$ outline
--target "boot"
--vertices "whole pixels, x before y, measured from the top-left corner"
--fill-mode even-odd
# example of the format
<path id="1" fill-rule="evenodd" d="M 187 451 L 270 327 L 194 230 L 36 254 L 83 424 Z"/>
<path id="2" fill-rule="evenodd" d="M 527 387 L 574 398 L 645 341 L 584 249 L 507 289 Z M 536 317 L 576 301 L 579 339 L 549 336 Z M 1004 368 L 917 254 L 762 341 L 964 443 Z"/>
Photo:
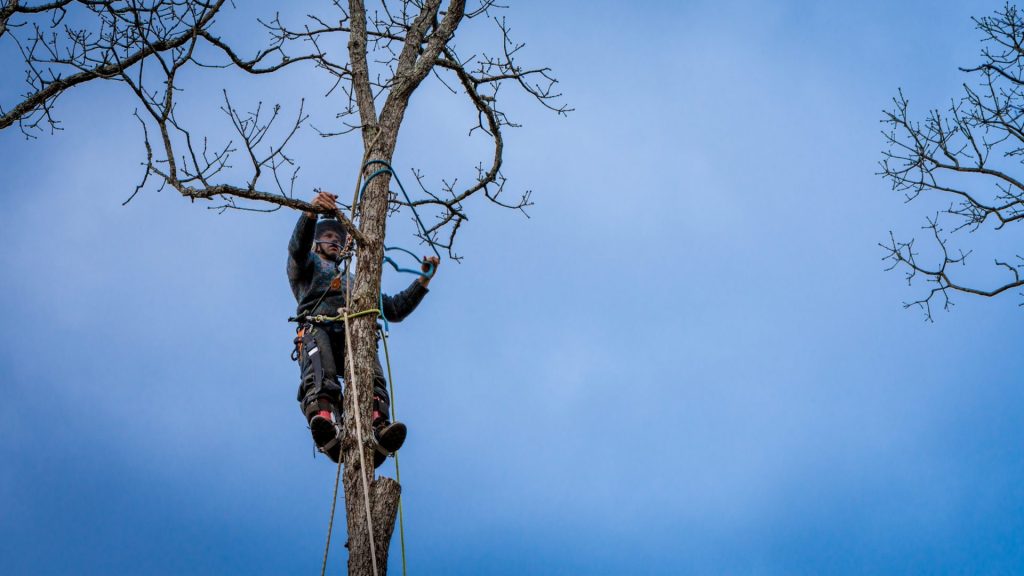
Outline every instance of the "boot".
<path id="1" fill-rule="evenodd" d="M 407 436 L 407 429 L 405 425 L 399 422 L 391 423 L 389 419 L 390 409 L 390 403 L 383 381 L 375 383 L 373 399 L 372 425 L 374 437 L 373 442 L 375 448 L 374 457 L 374 468 L 379 467 L 384 461 L 388 455 L 392 454 L 401 448 Z"/>
<path id="2" fill-rule="evenodd" d="M 374 468 L 381 467 L 387 456 L 397 451 L 404 443 L 407 433 L 407 428 L 402 422 L 389 423 L 385 420 L 380 420 L 374 427 L 374 435 L 377 448 L 374 453 Z"/>
<path id="3" fill-rule="evenodd" d="M 373 399 L 372 425 L 376 443 L 387 454 L 393 453 L 400 449 L 404 442 L 407 434 L 407 429 L 405 425 L 399 422 L 391 423 L 389 418 L 390 410 L 390 402 L 383 388 L 375 387 Z"/>
<path id="4" fill-rule="evenodd" d="M 404 443 L 407 435 L 407 427 L 401 422 L 390 423 L 385 420 L 374 426 L 375 438 L 379 446 L 384 449 L 387 453 L 393 453 L 400 449 Z"/>
<path id="5" fill-rule="evenodd" d="M 329 399 L 320 397 L 306 409 L 309 416 L 309 428 L 318 451 L 328 456 L 333 462 L 337 463 L 340 457 L 341 439 L 340 417 L 336 408 Z"/>
<path id="6" fill-rule="evenodd" d="M 381 392 L 374 395 L 374 408 L 372 418 L 376 450 L 374 454 L 374 468 L 380 467 L 388 455 L 392 454 L 402 447 L 407 435 L 407 428 L 402 422 L 390 423 L 387 415 L 390 407 L 385 395 Z"/>

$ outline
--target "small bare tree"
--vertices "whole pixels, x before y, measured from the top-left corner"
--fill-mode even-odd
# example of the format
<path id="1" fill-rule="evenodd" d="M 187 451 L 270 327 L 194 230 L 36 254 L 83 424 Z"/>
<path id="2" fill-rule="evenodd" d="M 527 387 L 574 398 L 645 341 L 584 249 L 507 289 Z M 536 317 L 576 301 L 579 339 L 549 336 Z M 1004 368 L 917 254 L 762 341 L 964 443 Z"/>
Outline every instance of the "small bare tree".
<path id="1" fill-rule="evenodd" d="M 290 139 L 308 122 L 302 106 L 274 144 L 268 136 L 282 114 L 280 106 L 241 113 L 225 91 L 220 107 L 235 138 L 215 147 L 208 127 L 188 127 L 178 112 L 180 72 L 186 69 L 232 68 L 254 75 L 268 75 L 291 65 L 311 65 L 334 83 L 326 98 L 336 99 L 340 129 L 320 135 L 360 134 L 363 145 L 363 179 L 378 167 L 369 161 L 391 162 L 411 96 L 431 74 L 456 94 L 463 94 L 475 117 L 469 132 L 481 131 L 491 137 L 492 151 L 476 169 L 476 179 L 461 188 L 453 177 L 437 194 L 422 186 L 417 200 L 389 193 L 390 173 L 372 179 L 359 200 L 336 215 L 355 241 L 357 264 L 351 307 L 355 310 L 375 309 L 380 287 L 388 213 L 415 207 L 432 215 L 419 239 L 456 257 L 453 249 L 456 233 L 467 219 L 466 202 L 479 195 L 502 207 L 522 210 L 531 204 L 528 192 L 506 201 L 502 171 L 503 129 L 514 125 L 498 105 L 499 88 L 507 84 L 518 87 L 555 112 L 566 114 L 547 68 L 522 68 L 516 57 L 523 44 L 515 43 L 493 0 L 480 0 L 471 8 L 462 0 L 395 0 L 381 0 L 368 10 L 363 0 L 327 1 L 321 14 L 308 14 L 296 25 L 279 15 L 259 21 L 270 42 L 250 58 L 244 58 L 216 30 L 215 22 L 225 0 L 67 0 L 30 4 L 15 0 L 0 0 L 0 39 L 14 42 L 23 61 L 28 88 L 20 100 L 0 109 L 0 130 L 17 125 L 26 136 L 60 129 L 53 104 L 69 90 L 91 80 L 122 82 L 136 97 L 146 156 L 144 176 L 127 201 L 146 188 L 172 188 L 191 201 L 211 201 L 216 209 L 274 210 L 283 207 L 316 212 L 310 204 L 294 196 L 298 166 L 286 150 Z M 371 446 L 356 443 L 356 413 L 361 414 L 362 438 L 370 438 L 372 369 L 376 349 L 374 317 L 364 316 L 351 319 L 352 361 L 360 405 L 353 406 L 354 394 L 345 394 L 344 486 L 349 544 L 349 574 L 385 573 L 400 491 L 395 480 L 374 477 L 372 466 L 360 467 L 359 462 L 372 462 Z M 455 44 L 455 32 L 464 22 L 475 19 L 496 24 L 496 49 L 464 57 Z M 241 157 L 249 177 L 239 179 L 232 159 Z M 364 512 L 364 497 L 369 501 L 370 517 Z M 370 554 L 372 538 L 377 556 Z"/>
<path id="2" fill-rule="evenodd" d="M 893 189 L 904 193 L 908 202 L 928 193 L 949 198 L 949 206 L 927 220 L 926 228 L 935 246 L 935 259 L 923 258 L 913 239 L 901 242 L 891 232 L 889 241 L 881 245 L 892 268 L 904 269 L 908 282 L 920 277 L 932 285 L 927 293 L 915 301 L 904 303 L 905 307 L 920 307 L 931 321 L 933 300 L 940 297 L 944 310 L 952 306 L 951 292 L 993 297 L 1023 287 L 1024 258 L 1010 247 L 1005 257 L 995 259 L 994 266 L 1003 272 L 1003 279 L 987 286 L 968 275 L 964 265 L 972 252 L 952 247 L 952 233 L 978 230 L 988 223 L 995 232 L 1024 220 L 1024 179 L 1020 174 L 1024 153 L 1024 20 L 1016 7 L 1008 4 L 991 16 L 973 19 L 983 36 L 982 62 L 977 66 L 960 69 L 971 76 L 973 83 L 964 83 L 964 94 L 944 111 L 933 109 L 921 121 L 911 117 L 908 100 L 900 90 L 892 110 L 886 111 L 883 119 L 888 150 L 883 153 L 880 175 L 892 182 Z M 951 222 L 949 231 L 939 222 Z"/>

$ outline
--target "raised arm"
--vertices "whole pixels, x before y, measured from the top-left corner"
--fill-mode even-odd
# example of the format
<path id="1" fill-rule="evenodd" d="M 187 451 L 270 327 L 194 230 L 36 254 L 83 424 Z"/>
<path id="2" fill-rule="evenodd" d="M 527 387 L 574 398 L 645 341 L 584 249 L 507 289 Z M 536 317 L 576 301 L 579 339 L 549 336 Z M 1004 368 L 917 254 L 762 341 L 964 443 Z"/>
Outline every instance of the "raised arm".
<path id="1" fill-rule="evenodd" d="M 288 245 L 289 254 L 287 268 L 289 280 L 296 281 L 304 275 L 311 265 L 311 253 L 315 232 L 316 218 L 314 214 L 303 212 L 299 218 Z"/>
<path id="2" fill-rule="evenodd" d="M 303 212 L 300 217 L 289 243 L 288 277 L 293 284 L 303 277 L 311 263 L 311 251 L 313 247 L 317 217 L 314 212 Z M 312 206 L 319 209 L 337 210 L 336 200 L 338 196 L 321 190 L 311 201 Z"/>

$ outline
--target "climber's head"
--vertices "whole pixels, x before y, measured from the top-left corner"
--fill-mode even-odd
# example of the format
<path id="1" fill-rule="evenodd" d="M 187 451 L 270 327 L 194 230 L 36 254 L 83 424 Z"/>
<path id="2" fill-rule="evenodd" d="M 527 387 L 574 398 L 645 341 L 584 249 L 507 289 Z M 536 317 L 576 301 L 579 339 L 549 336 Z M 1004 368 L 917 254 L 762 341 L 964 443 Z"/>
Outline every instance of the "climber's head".
<path id="1" fill-rule="evenodd" d="M 331 260 L 337 260 L 341 255 L 345 242 L 347 236 L 345 231 L 338 220 L 334 219 L 322 219 L 317 222 L 315 232 L 315 240 L 314 251 Z"/>

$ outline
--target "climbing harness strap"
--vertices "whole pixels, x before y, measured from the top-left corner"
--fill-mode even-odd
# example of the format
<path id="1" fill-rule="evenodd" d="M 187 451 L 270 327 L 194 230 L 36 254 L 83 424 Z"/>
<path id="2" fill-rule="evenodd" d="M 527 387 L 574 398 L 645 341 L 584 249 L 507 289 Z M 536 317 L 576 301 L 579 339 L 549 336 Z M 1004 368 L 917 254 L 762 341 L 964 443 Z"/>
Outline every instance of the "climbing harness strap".
<path id="1" fill-rule="evenodd" d="M 331 413 L 333 421 L 337 424 L 340 424 L 342 415 L 339 408 L 335 405 L 333 400 L 325 396 L 319 396 L 315 397 L 307 397 L 303 407 L 303 412 L 308 422 L 317 414 L 322 411 L 327 411 Z"/>
<path id="2" fill-rule="evenodd" d="M 343 312 L 339 311 L 339 314 L 334 316 L 322 315 L 303 316 L 302 319 L 311 324 L 320 324 L 332 322 L 343 321 L 347 322 L 348 319 L 374 314 L 380 315 L 380 308 L 376 309 L 370 309 L 352 314 L 347 314 Z"/>
<path id="3" fill-rule="evenodd" d="M 341 435 L 338 435 L 320 448 L 321 452 L 325 453 L 336 446 L 341 442 Z"/>

